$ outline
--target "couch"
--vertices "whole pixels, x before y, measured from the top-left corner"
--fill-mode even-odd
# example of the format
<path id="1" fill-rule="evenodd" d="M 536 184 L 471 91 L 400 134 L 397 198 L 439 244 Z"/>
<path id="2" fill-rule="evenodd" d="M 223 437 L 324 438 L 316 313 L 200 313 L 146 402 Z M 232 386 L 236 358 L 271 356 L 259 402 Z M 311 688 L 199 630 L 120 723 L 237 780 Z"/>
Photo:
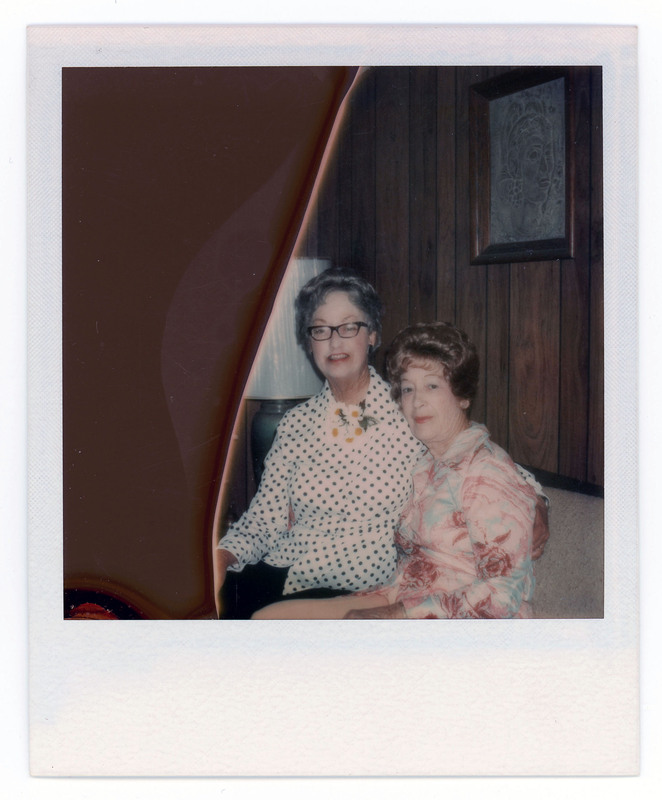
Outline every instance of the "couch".
<path id="1" fill-rule="evenodd" d="M 604 502 L 602 498 L 564 489 L 545 487 L 545 492 L 550 499 L 549 525 L 550 536 L 543 555 L 535 564 L 536 585 L 534 596 L 534 617 L 539 618 L 602 618 L 604 609 Z"/>

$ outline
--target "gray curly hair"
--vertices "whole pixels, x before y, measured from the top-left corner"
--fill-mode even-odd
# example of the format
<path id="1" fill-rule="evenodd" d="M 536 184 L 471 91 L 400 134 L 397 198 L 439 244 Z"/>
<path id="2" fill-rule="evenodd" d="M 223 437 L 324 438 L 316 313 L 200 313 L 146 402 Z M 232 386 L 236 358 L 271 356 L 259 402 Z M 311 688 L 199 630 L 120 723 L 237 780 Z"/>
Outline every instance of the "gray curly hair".
<path id="1" fill-rule="evenodd" d="M 347 293 L 353 303 L 366 315 L 370 333 L 376 333 L 375 350 L 381 342 L 382 319 L 384 308 L 383 304 L 372 285 L 359 275 L 337 268 L 331 268 L 319 274 L 306 283 L 300 291 L 295 302 L 296 315 L 295 320 L 297 341 L 306 351 L 310 351 L 310 339 L 308 331 L 315 313 L 329 293 L 337 291 Z"/>

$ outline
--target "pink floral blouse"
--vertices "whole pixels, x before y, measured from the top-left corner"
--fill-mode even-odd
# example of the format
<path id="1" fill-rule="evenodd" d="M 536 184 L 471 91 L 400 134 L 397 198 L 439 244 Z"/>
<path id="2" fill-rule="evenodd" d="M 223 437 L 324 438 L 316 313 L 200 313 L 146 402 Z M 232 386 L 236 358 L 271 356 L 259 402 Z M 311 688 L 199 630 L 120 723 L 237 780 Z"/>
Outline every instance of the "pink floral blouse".
<path id="1" fill-rule="evenodd" d="M 445 458 L 437 460 L 428 452 L 421 458 L 413 473 L 414 491 L 404 511 L 396 536 L 398 567 L 392 582 L 373 592 L 385 597 L 389 603 L 403 602 L 408 618 L 494 618 L 529 617 L 534 583 L 531 556 L 536 500 L 535 490 L 523 480 L 510 456 L 491 440 L 485 426 L 473 423 L 456 438 Z"/>

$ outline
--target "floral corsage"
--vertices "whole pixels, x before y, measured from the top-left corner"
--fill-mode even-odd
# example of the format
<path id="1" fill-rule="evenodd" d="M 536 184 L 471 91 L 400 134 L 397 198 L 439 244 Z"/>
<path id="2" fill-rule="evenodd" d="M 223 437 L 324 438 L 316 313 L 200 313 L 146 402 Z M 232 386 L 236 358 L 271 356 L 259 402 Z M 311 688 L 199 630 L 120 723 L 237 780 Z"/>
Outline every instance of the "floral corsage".
<path id="1" fill-rule="evenodd" d="M 368 428 L 378 423 L 376 418 L 366 414 L 366 401 L 364 400 L 357 406 L 337 406 L 333 407 L 333 412 L 331 416 L 331 437 L 338 442 L 351 443 L 360 437 L 364 435 Z"/>

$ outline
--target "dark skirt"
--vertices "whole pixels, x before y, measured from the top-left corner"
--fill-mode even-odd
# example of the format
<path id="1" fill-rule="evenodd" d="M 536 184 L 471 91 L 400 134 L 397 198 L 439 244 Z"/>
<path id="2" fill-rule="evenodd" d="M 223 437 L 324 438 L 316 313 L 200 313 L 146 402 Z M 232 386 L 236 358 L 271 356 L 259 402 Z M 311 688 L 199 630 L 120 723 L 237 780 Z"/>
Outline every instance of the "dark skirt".
<path id="1" fill-rule="evenodd" d="M 248 565 L 240 572 L 227 572 L 226 579 L 222 590 L 220 619 L 250 619 L 253 613 L 267 605 L 286 599 L 326 598 L 350 593 L 339 589 L 312 589 L 283 596 L 283 591 L 289 568 L 278 568 L 260 562 L 254 565 Z"/>

